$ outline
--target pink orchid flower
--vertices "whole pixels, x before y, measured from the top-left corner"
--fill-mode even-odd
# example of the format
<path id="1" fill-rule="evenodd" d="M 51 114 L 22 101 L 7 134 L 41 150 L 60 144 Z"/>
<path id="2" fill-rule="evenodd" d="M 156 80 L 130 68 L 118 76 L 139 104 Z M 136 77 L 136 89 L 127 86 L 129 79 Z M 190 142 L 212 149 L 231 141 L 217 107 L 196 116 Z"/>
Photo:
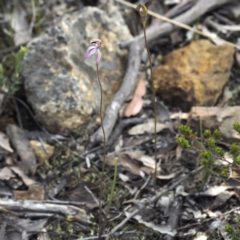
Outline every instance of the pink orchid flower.
<path id="1" fill-rule="evenodd" d="M 103 42 L 99 39 L 95 39 L 91 40 L 90 46 L 88 48 L 85 55 L 85 58 L 89 58 L 91 56 L 95 53 L 97 53 L 96 64 L 98 64 L 101 58 L 101 53 L 99 49 L 102 43 Z"/>

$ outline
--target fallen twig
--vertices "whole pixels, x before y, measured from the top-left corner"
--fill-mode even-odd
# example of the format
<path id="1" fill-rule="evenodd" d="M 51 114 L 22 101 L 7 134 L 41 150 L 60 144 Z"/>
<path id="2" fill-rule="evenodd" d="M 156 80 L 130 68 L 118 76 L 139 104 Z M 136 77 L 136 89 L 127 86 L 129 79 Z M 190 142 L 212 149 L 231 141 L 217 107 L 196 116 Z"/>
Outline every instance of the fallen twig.
<path id="1" fill-rule="evenodd" d="M 42 212 L 55 213 L 64 215 L 67 218 L 73 220 L 79 221 L 86 224 L 86 223 L 90 223 L 89 217 L 86 214 L 85 210 L 82 209 L 74 206 L 65 205 L 61 205 L 50 203 L 45 203 L 38 201 L 25 200 L 23 201 L 16 201 L 8 199 L 9 200 L 0 199 L 0 210 L 1 212 L 3 208 L 4 209 L 19 211 L 23 211 Z"/>

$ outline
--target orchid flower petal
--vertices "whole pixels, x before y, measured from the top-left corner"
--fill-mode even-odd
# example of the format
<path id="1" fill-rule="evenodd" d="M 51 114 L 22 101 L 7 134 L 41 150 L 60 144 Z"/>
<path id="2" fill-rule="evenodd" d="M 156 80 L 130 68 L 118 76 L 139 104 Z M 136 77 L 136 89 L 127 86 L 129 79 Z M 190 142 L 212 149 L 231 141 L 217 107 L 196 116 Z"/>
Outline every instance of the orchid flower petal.
<path id="1" fill-rule="evenodd" d="M 98 64 L 101 58 L 101 53 L 99 49 L 97 49 L 97 53 L 98 55 L 96 61 L 97 65 Z"/>
<path id="2" fill-rule="evenodd" d="M 96 48 L 95 46 L 91 46 L 89 47 L 88 48 L 86 52 L 85 57 L 86 58 L 90 57 L 88 56 L 90 51 L 93 49 L 97 49 Z"/>
<path id="3" fill-rule="evenodd" d="M 94 54 L 97 50 L 98 49 L 94 48 L 90 50 L 86 56 L 86 58 L 88 58 Z"/>
<path id="4" fill-rule="evenodd" d="M 100 39 L 94 39 L 91 41 L 91 45 L 87 48 L 87 50 L 85 54 L 85 58 L 89 58 L 90 57 L 94 54 L 97 53 L 96 64 L 98 64 L 101 58 L 101 53 L 99 49 L 101 45 L 101 43 L 102 43 Z"/>

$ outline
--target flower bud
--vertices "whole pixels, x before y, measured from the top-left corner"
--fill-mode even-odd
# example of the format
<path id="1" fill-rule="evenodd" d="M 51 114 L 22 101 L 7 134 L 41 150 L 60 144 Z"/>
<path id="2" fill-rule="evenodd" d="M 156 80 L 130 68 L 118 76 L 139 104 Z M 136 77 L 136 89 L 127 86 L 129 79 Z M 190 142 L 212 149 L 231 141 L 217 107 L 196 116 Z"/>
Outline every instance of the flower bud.
<path id="1" fill-rule="evenodd" d="M 145 17 L 144 18 L 148 15 L 148 10 L 145 5 L 141 4 L 138 4 L 136 8 L 136 10 L 140 13 L 141 17 Z"/>

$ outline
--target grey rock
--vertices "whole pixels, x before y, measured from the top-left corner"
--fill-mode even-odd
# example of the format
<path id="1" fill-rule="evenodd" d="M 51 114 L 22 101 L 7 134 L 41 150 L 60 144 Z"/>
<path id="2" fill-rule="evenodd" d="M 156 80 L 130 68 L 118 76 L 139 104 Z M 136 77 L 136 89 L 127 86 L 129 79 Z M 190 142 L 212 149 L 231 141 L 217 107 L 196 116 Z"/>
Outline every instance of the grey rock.
<path id="1" fill-rule="evenodd" d="M 81 11 L 63 17 L 61 21 L 33 40 L 27 45 L 28 51 L 24 60 L 22 73 L 24 77 L 26 93 L 29 102 L 32 106 L 36 114 L 37 119 L 45 125 L 49 131 L 57 133 L 67 133 L 75 129 L 81 129 L 96 126 L 97 121 L 99 124 L 100 90 L 97 79 L 96 72 L 95 56 L 85 60 L 85 53 L 91 39 L 100 38 L 102 41 L 101 53 L 102 51 L 102 58 L 99 64 L 100 77 L 104 91 L 104 105 L 106 105 L 119 87 L 126 68 L 127 52 L 118 48 L 118 43 L 132 38 L 132 37 L 119 11 L 116 7 L 108 14 L 100 9 L 93 7 L 87 7 Z"/>

